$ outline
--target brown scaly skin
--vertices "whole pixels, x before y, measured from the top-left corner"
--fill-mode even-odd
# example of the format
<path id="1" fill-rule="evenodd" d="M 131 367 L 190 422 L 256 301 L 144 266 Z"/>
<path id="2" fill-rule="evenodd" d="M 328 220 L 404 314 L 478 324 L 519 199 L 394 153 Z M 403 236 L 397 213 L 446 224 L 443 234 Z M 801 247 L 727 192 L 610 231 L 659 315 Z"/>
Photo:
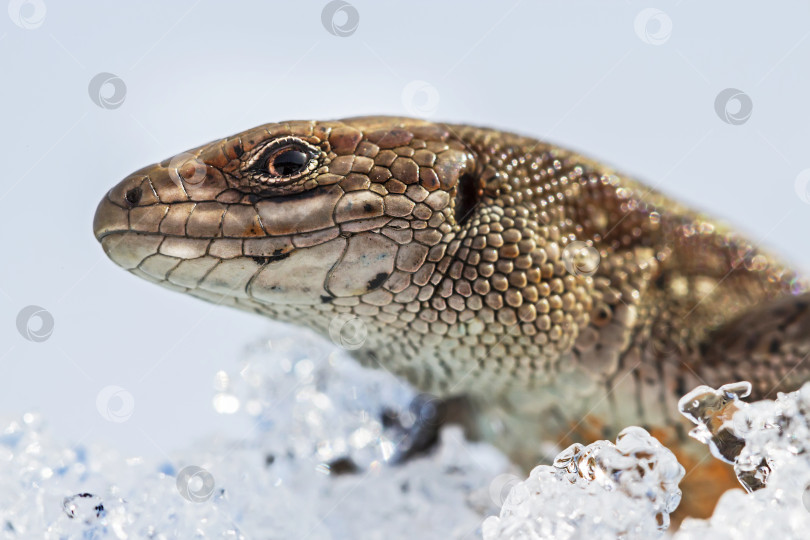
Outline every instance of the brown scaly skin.
<path id="1" fill-rule="evenodd" d="M 174 290 L 308 327 L 327 336 L 351 315 L 362 319 L 369 334 L 363 346 L 353 352 L 362 363 L 380 364 L 425 391 L 441 396 L 469 394 L 479 407 L 481 432 L 525 464 L 537 462 L 540 440 L 570 441 L 594 428 L 606 438 L 630 423 L 659 428 L 678 425 L 677 399 L 699 383 L 715 386 L 739 380 L 751 380 L 758 395 L 794 388 L 809 376 L 801 361 L 809 351 L 808 297 L 794 272 L 719 225 L 594 161 L 544 142 L 495 130 L 394 117 L 364 117 L 328 122 L 299 121 L 270 124 L 194 149 L 185 157 L 150 166 L 130 175 L 108 193 L 99 206 L 93 228 L 109 257 L 134 274 Z M 593 276 L 572 266 L 566 246 L 576 241 L 596 248 L 601 259 Z M 311 159 L 279 176 L 289 149 Z"/>

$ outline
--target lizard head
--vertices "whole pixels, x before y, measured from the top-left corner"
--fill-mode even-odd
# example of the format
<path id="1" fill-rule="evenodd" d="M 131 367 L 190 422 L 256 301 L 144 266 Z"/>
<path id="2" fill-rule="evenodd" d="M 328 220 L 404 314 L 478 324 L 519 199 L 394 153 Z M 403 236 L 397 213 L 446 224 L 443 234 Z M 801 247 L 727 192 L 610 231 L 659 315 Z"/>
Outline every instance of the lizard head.
<path id="1" fill-rule="evenodd" d="M 295 306 L 369 306 L 368 311 L 378 310 L 411 283 L 412 276 L 437 256 L 474 200 L 476 193 L 460 188 L 462 176 L 474 173 L 474 156 L 447 126 L 407 118 L 371 117 L 324 122 L 298 121 L 267 124 L 191 150 L 131 174 L 109 191 L 98 206 L 93 229 L 106 254 L 116 263 L 136 275 L 175 290 L 238 307 L 283 315 Z"/>

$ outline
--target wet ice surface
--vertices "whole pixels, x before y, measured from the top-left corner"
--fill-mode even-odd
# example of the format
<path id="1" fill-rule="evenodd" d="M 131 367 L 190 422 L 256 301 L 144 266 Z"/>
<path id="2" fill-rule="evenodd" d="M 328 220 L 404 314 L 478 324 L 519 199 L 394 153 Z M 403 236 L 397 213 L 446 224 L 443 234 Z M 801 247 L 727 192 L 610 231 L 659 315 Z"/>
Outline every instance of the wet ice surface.
<path id="1" fill-rule="evenodd" d="M 750 393 L 750 384 L 737 382 L 715 390 L 709 387 L 699 387 L 682 398 L 679 405 L 697 425 L 692 434 L 699 440 L 708 444 L 717 457 L 731 462 L 741 483 L 750 493 L 731 491 L 723 494 L 710 520 L 686 520 L 676 537 L 681 540 L 711 537 L 720 539 L 733 538 L 767 539 L 782 538 L 807 538 L 810 534 L 810 382 L 794 393 L 778 394 L 777 400 L 764 400 L 748 404 L 739 399 Z"/>
<path id="2" fill-rule="evenodd" d="M 780 394 L 776 400 L 765 400 L 749 404 L 740 399 L 750 394 L 750 383 L 731 383 L 718 389 L 701 386 L 680 399 L 680 410 L 697 425 L 690 435 L 709 446 L 714 457 L 732 464 L 741 483 L 750 493 L 734 489 L 723 495 L 709 520 L 687 519 L 673 536 L 676 540 L 810 538 L 810 382 L 794 393 Z M 504 503 L 499 517 L 488 518 L 483 527 L 484 540 L 505 539 L 514 540 L 572 538 L 652 538 L 660 536 L 680 498 L 676 484 L 685 474 L 671 453 L 640 428 L 626 428 L 615 446 L 604 440 L 585 447 L 574 445 L 559 455 L 552 466 L 538 466 L 524 482 L 515 482 Z"/>
<path id="3" fill-rule="evenodd" d="M 361 369 L 343 351 L 299 331 L 287 331 L 250 346 L 238 368 L 217 374 L 214 408 L 224 414 L 247 415 L 256 428 L 240 440 L 215 438 L 199 441 L 162 462 L 122 456 L 104 447 L 66 446 L 51 437 L 42 420 L 34 414 L 0 422 L 0 539 L 211 538 L 393 538 L 500 538 L 517 540 L 547 538 L 653 538 L 662 536 L 681 495 L 676 485 L 685 473 L 672 454 L 641 428 L 626 428 L 615 443 L 605 441 L 568 447 L 551 465 L 536 466 L 527 480 L 517 476 L 505 457 L 489 445 L 466 442 L 459 428 L 445 426 L 433 451 L 396 465 L 398 450 L 409 443 L 414 423 L 431 421 L 432 401 L 421 397 L 386 372 Z M 694 433 L 720 458 L 732 462 L 753 493 L 738 490 L 725 494 L 711 520 L 687 520 L 675 538 L 803 538 L 810 529 L 810 383 L 798 392 L 749 405 L 740 400 L 747 387 L 737 384 L 717 389 L 699 387 L 682 400 L 683 410 L 699 424 Z"/>
<path id="4" fill-rule="evenodd" d="M 735 428 L 742 417 L 736 417 L 736 413 L 749 406 L 740 399 L 748 396 L 751 391 L 751 384 L 744 381 L 722 386 L 716 390 L 708 386 L 700 386 L 689 392 L 679 400 L 678 407 L 682 414 L 697 426 L 690 431 L 690 436 L 707 445 L 714 457 L 734 465 L 747 442 Z M 738 467 L 735 471 L 742 484 L 749 492 L 764 486 L 764 480 L 757 470 L 742 471 Z"/>
<path id="5" fill-rule="evenodd" d="M 739 490 L 728 491 L 721 498 L 710 520 L 686 519 L 675 536 L 675 540 L 701 540 L 708 538 L 719 540 L 745 539 L 758 540 L 805 539 L 810 537 L 810 497 L 807 490 L 810 479 L 810 466 L 805 458 L 790 460 L 774 472 L 765 488 L 749 493 Z"/>
<path id="6" fill-rule="evenodd" d="M 630 427 L 620 432 L 615 445 L 608 441 L 599 441 L 587 446 L 575 444 L 559 454 L 551 466 L 541 465 L 532 470 L 527 480 L 516 484 L 509 493 L 498 517 L 489 517 L 483 527 L 484 540 L 511 539 L 625 538 L 659 538 L 669 524 L 669 515 L 679 504 L 681 496 L 678 483 L 684 475 L 684 470 L 673 454 L 642 428 Z"/>
<path id="7" fill-rule="evenodd" d="M 255 344 L 247 353 L 243 365 L 232 374 L 219 373 L 215 409 L 249 415 L 257 427 L 242 440 L 209 439 L 177 453 L 171 462 L 153 462 L 123 457 L 105 448 L 65 447 L 50 436 L 36 415 L 0 423 L 0 538 L 98 539 L 107 538 L 478 538 L 483 519 L 497 510 L 487 494 L 492 478 L 509 470 L 506 458 L 490 446 L 466 442 L 460 430 L 452 426 L 443 429 L 437 449 L 429 455 L 392 466 L 396 448 L 416 418 L 409 405 L 416 394 L 386 372 L 361 369 L 338 348 L 312 342 L 307 334 L 297 333 L 290 338 Z"/>

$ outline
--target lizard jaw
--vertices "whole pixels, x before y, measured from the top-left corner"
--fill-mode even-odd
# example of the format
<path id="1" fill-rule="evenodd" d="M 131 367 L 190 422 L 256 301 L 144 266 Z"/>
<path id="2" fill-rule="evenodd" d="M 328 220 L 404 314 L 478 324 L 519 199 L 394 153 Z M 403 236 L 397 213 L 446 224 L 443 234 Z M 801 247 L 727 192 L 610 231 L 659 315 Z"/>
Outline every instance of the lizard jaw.
<path id="1" fill-rule="evenodd" d="M 333 299 L 334 295 L 328 288 L 330 275 L 339 264 L 345 252 L 348 241 L 342 237 L 305 249 L 294 249 L 278 256 L 244 256 L 241 251 L 232 253 L 228 258 L 225 253 L 211 254 L 216 240 L 198 240 L 132 231 L 111 231 L 101 235 L 101 243 L 105 252 L 114 262 L 134 275 L 168 288 L 186 293 L 198 292 L 204 295 L 220 295 L 260 305 L 320 304 Z"/>

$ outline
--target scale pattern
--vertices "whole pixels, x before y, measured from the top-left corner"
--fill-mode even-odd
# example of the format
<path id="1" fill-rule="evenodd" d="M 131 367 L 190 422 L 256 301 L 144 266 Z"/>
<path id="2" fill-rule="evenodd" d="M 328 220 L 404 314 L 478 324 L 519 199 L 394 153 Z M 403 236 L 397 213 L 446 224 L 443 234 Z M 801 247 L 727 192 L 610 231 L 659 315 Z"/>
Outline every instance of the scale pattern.
<path id="1" fill-rule="evenodd" d="M 419 389 L 442 396 L 472 395 L 482 417 L 481 431 L 516 456 L 537 451 L 536 440 L 588 438 L 588 428 L 609 437 L 628 424 L 660 426 L 677 424 L 677 399 L 697 384 L 718 385 L 736 380 L 750 380 L 759 394 L 796 387 L 809 373 L 800 363 L 808 352 L 807 296 L 795 272 L 727 229 L 595 161 L 544 142 L 496 130 L 394 117 L 362 117 L 333 122 L 301 121 L 268 124 L 198 148 L 133 173 L 112 189 L 100 203 L 93 228 L 109 257 L 133 274 L 179 292 L 311 328 L 351 348 L 362 363 L 380 366 L 406 378 Z M 267 160 L 289 147 L 300 150 L 310 159 L 293 175 L 276 175 Z M 759 311 L 769 313 L 771 325 L 756 332 Z M 358 328 L 366 335 L 360 344 L 343 333 Z M 771 306 L 775 298 L 788 306 Z"/>

